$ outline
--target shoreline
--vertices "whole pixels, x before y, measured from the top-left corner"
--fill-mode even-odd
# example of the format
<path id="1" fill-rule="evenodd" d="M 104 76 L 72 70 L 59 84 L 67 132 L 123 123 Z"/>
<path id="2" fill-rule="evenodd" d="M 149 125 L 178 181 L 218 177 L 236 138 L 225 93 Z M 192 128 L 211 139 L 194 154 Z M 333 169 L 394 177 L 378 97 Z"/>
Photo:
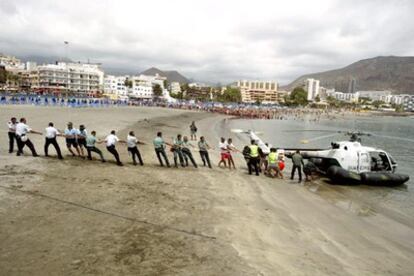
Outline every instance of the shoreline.
<path id="1" fill-rule="evenodd" d="M 414 230 L 395 218 L 380 213 L 375 216 L 361 216 L 343 208 L 332 200 L 338 191 L 332 187 L 324 188 L 324 184 L 316 182 L 304 187 L 288 181 L 246 175 L 243 157 L 237 155 L 236 162 L 237 170 L 198 168 L 173 169 L 159 168 L 152 146 L 141 146 L 145 167 L 128 165 L 120 168 L 112 164 L 68 158 L 62 162 L 51 158 L 18 157 L 1 154 L 0 178 L 10 187 L 34 193 L 30 196 L 14 190 L 0 190 L 0 220 L 0 235 L 4 238 L 0 252 L 0 264 L 8 275 L 27 273 L 44 275 L 46 264 L 49 274 L 150 274 L 267 275 L 342 275 L 353 274 L 408 275 L 414 267 L 409 260 L 414 256 L 413 245 Z M 134 130 L 139 139 L 150 143 L 157 130 L 163 131 L 165 139 L 169 140 L 179 132 L 188 133 L 188 124 L 195 119 L 200 135 L 205 135 L 209 143 L 215 147 L 220 136 L 233 137 L 236 144 L 244 141 L 230 132 L 226 125 L 230 117 L 210 113 L 151 108 L 130 109 L 87 110 L 74 114 L 59 111 L 60 117 L 66 114 L 74 121 L 83 119 L 85 123 L 98 129 L 98 135 L 109 132 L 117 120 L 118 137 L 124 137 L 129 129 Z M 45 118 L 57 112 L 53 109 L 45 111 L 34 108 L 22 108 L 22 112 L 32 113 L 33 126 L 46 124 Z M 40 198 L 35 194 L 48 196 L 104 212 L 100 213 L 76 206 Z M 131 162 L 125 149 L 119 144 L 118 149 L 125 164 Z M 213 151 L 209 154 L 215 166 L 218 160 L 218 152 Z M 40 152 L 42 140 L 37 139 L 34 144 Z M 68 119 L 53 117 L 60 124 Z M 200 163 L 198 153 L 193 149 L 194 158 Z M 321 191 L 317 193 L 308 191 L 315 186 Z M 1 133 L 0 143 L 4 145 L 5 133 Z M 102 148 L 106 157 L 113 158 Z M 136 221 L 121 218 L 132 218 Z"/>

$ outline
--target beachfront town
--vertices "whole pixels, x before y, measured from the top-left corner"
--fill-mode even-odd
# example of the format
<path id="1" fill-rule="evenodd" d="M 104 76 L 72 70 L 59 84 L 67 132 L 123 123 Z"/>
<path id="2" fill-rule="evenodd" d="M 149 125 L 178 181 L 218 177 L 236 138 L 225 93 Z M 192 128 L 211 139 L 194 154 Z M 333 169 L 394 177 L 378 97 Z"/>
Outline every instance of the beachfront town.
<path id="1" fill-rule="evenodd" d="M 118 76 L 106 74 L 102 68 L 101 64 L 58 61 L 52 64 L 39 64 L 31 61 L 23 62 L 15 56 L 0 54 L 0 93 L 6 93 L 11 96 L 15 93 L 36 93 L 40 95 L 55 95 L 85 97 L 101 97 L 116 100 L 152 101 L 155 99 L 173 103 L 178 100 L 232 102 L 251 104 L 290 105 L 305 105 L 322 108 L 331 107 L 357 107 L 362 109 L 392 112 L 414 112 L 414 94 L 396 94 L 389 90 L 379 91 L 357 91 L 356 79 L 350 79 L 348 91 L 337 91 L 333 88 L 320 86 L 320 80 L 309 78 L 305 79 L 301 86 L 290 89 L 281 89 L 277 81 L 271 80 L 238 80 L 226 86 L 212 86 L 197 82 L 177 81 L 172 81 L 162 74 L 143 74 Z"/>

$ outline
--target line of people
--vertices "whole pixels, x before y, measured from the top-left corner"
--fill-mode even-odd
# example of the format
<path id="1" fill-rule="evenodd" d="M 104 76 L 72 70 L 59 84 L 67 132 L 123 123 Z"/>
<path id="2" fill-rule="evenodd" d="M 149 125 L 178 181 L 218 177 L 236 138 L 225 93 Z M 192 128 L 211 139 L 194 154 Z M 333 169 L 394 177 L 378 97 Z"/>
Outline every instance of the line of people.
<path id="1" fill-rule="evenodd" d="M 97 138 L 95 130 L 89 134 L 85 126 L 80 124 L 79 129 L 74 128 L 72 122 L 67 123 L 67 127 L 63 132 L 54 127 L 53 122 L 50 122 L 44 132 L 45 137 L 44 152 L 45 156 L 49 156 L 49 146 L 52 144 L 56 151 L 58 159 L 63 159 L 62 153 L 56 137 L 64 137 L 68 151 L 73 155 L 92 160 L 92 153 L 98 154 L 102 162 L 106 162 L 103 153 L 96 145 L 104 143 L 108 152 L 114 156 L 117 165 L 123 166 L 118 152 L 116 148 L 117 143 L 125 144 L 134 164 L 143 166 L 144 164 L 138 145 L 146 145 L 146 143 L 139 140 L 135 135 L 134 131 L 130 131 L 127 136 L 126 140 L 122 140 L 117 137 L 115 130 L 112 130 L 108 136 L 102 140 Z M 250 145 L 244 147 L 242 151 L 239 150 L 234 146 L 231 137 L 227 140 L 223 137 L 219 141 L 220 160 L 217 166 L 232 169 L 236 169 L 235 163 L 232 153 L 241 153 L 245 160 L 250 175 L 254 173 L 259 176 L 260 172 L 271 177 L 278 177 L 283 179 L 283 171 L 285 167 L 284 156 L 278 153 L 276 148 L 270 147 L 270 152 L 266 155 L 257 144 L 257 141 L 252 140 Z M 168 146 L 173 156 L 174 166 L 188 167 L 190 162 L 195 168 L 199 168 L 192 153 L 192 149 L 198 149 L 203 165 L 206 167 L 212 168 L 209 151 L 213 149 L 207 142 L 204 136 L 201 136 L 196 146 L 194 146 L 187 136 L 178 135 L 172 139 L 172 143 L 166 142 L 163 137 L 162 132 L 158 132 L 153 142 L 154 150 L 160 165 L 170 167 L 169 159 L 166 151 Z M 44 133 L 31 129 L 25 118 L 21 118 L 18 123 L 14 116 L 8 123 L 9 153 L 13 153 L 14 149 L 14 142 L 17 141 L 17 156 L 21 155 L 25 146 L 29 148 L 33 156 L 38 156 L 35 148 L 28 135 L 30 133 L 41 135 Z M 311 163 L 304 165 L 303 159 L 299 151 L 291 156 L 293 164 L 291 175 L 292 180 L 297 169 L 299 176 L 299 183 L 302 179 L 302 166 L 307 180 L 315 171 Z M 196 130 L 194 131 L 195 124 L 193 122 L 190 127 L 192 139 L 196 139 Z"/>
<path id="2" fill-rule="evenodd" d="M 50 122 L 43 133 L 32 129 L 27 123 L 26 118 L 21 118 L 19 123 L 14 116 L 8 123 L 9 153 L 13 153 L 15 141 L 17 144 L 17 156 L 21 155 L 25 146 L 29 148 L 34 157 L 39 156 L 33 144 L 29 138 L 29 134 L 45 135 L 45 139 L 44 150 L 45 156 L 49 156 L 49 148 L 52 144 L 56 151 L 58 159 L 63 159 L 62 152 L 56 137 L 64 137 L 68 151 L 74 156 L 85 158 L 85 150 L 88 159 L 92 161 L 92 154 L 93 152 L 98 154 L 102 162 L 106 162 L 103 153 L 95 144 L 105 143 L 107 151 L 113 155 L 118 166 L 123 166 L 118 152 L 116 148 L 116 143 L 126 144 L 128 151 L 132 158 L 132 164 L 144 166 L 143 159 L 137 145 L 146 145 L 146 143 L 139 141 L 135 135 L 134 131 L 130 131 L 125 141 L 117 137 L 115 130 L 112 130 L 108 136 L 103 140 L 98 139 L 95 131 L 88 132 L 85 125 L 80 125 L 78 129 L 74 128 L 73 123 L 69 121 L 65 130 L 61 131 L 54 127 L 53 122 Z M 161 131 L 153 141 L 156 154 L 161 166 L 170 165 L 165 149 L 167 145 L 170 146 L 170 150 L 174 156 L 175 167 L 178 167 L 178 159 L 182 167 L 187 167 L 190 161 L 196 169 L 198 166 L 191 151 L 195 146 L 189 141 L 187 136 L 177 135 L 177 138 L 173 139 L 173 143 L 168 143 L 163 140 Z M 202 135 L 198 143 L 198 148 L 203 165 L 212 168 L 208 150 L 212 149 Z M 195 132 L 197 131 L 192 131 L 192 138 L 196 139 Z M 195 126 L 193 121 L 192 125 Z"/>

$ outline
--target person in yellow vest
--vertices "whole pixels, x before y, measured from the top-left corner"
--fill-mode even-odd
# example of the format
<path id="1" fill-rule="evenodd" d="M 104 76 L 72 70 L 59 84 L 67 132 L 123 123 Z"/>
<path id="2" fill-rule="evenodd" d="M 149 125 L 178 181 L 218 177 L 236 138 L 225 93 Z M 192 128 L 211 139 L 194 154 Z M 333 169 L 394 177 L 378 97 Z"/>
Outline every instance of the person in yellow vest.
<path id="1" fill-rule="evenodd" d="M 278 156 L 276 149 L 277 148 L 271 148 L 267 158 L 268 166 L 267 172 L 270 177 L 279 177 L 278 176 L 282 179 L 283 179 L 283 175 L 279 167 Z M 272 171 L 276 172 L 275 173 L 275 175 L 273 176 Z"/>
<path id="2" fill-rule="evenodd" d="M 250 156 L 248 170 L 249 168 L 249 173 L 251 176 L 252 172 L 253 167 L 257 176 L 259 176 L 259 165 L 260 159 L 259 152 L 259 148 L 255 141 L 253 140 L 251 140 L 251 145 L 249 146 L 250 150 Z"/>

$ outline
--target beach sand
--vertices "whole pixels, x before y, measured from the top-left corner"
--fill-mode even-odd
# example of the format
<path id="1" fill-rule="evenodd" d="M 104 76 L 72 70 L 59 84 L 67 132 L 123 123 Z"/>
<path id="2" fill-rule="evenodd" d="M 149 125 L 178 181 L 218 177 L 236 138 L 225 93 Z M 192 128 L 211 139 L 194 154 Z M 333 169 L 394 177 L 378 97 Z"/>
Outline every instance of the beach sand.
<path id="1" fill-rule="evenodd" d="M 344 206 L 350 201 L 326 184 L 316 183 L 305 186 L 299 185 L 294 182 L 247 175 L 242 157 L 236 156 L 237 171 L 216 168 L 160 168 L 151 143 L 157 131 L 162 131 L 166 140 L 180 133 L 188 135 L 190 122 L 195 120 L 200 133 L 215 147 L 220 136 L 234 136 L 236 146 L 242 148 L 241 140 L 226 128 L 226 117 L 207 113 L 155 108 L 122 108 L 80 109 L 20 106 L 1 106 L 0 117 L 4 123 L 12 116 L 25 116 L 33 129 L 43 131 L 49 121 L 53 121 L 59 129 L 63 129 L 67 121 L 73 121 L 75 125 L 85 124 L 88 130 L 96 130 L 102 139 L 112 129 L 119 131 L 118 136 L 124 140 L 129 130 L 134 130 L 139 139 L 150 144 L 140 147 L 145 166 L 133 166 L 124 145 L 116 146 L 126 167 L 117 167 L 103 145 L 99 145 L 109 162 L 89 161 L 67 155 L 63 138 L 58 139 L 66 160 L 60 161 L 55 158 L 33 158 L 27 152 L 23 158 L 8 154 L 6 128 L 2 128 L 0 134 L 0 275 L 251 275 L 411 275 L 414 270 L 414 225 L 394 215 L 368 210 L 355 212 L 352 207 Z M 30 135 L 38 152 L 43 155 L 43 136 Z M 217 164 L 219 152 L 211 151 L 212 162 Z M 201 163 L 198 152 L 193 151 L 197 163 Z M 49 151 L 53 157 L 55 153 L 52 146 Z M 174 160 L 169 152 L 170 163 Z"/>

